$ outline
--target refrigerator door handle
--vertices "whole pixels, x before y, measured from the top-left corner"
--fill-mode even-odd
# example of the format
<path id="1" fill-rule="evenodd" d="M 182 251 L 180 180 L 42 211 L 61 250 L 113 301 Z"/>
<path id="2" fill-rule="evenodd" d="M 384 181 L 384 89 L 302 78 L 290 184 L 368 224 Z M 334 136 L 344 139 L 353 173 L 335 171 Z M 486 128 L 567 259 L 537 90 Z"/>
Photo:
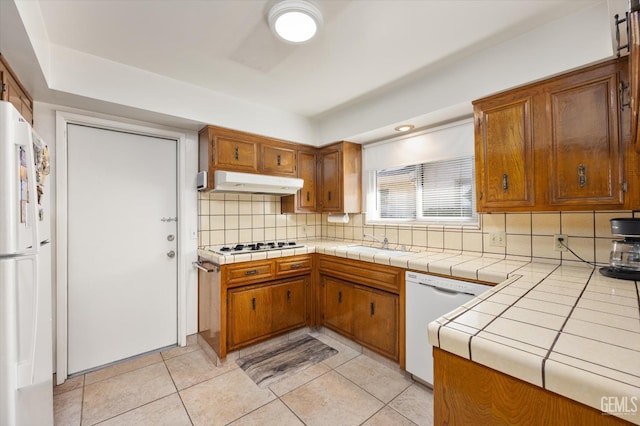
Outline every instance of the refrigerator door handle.
<path id="1" fill-rule="evenodd" d="M 37 207 L 36 174 L 35 173 L 35 160 L 33 146 L 33 135 L 29 124 L 24 121 L 19 121 L 23 131 L 17 132 L 18 138 L 16 145 L 25 147 L 27 166 L 27 171 L 29 198 L 27 216 L 28 225 L 31 227 L 31 237 L 33 242 L 24 254 L 32 254 L 34 255 L 38 253 L 38 240 Z"/>

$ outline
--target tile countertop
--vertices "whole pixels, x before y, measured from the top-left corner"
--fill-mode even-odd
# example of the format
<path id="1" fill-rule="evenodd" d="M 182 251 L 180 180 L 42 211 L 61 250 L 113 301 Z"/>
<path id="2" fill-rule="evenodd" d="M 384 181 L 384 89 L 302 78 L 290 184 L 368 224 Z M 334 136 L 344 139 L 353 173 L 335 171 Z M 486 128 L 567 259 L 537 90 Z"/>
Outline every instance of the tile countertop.
<path id="1" fill-rule="evenodd" d="M 390 250 L 389 254 L 356 253 L 348 250 L 348 246 L 363 245 L 357 242 L 326 240 L 305 240 L 299 242 L 306 247 L 292 249 L 288 249 L 230 255 L 221 255 L 205 249 L 198 249 L 198 255 L 202 258 L 218 265 L 312 253 L 320 253 L 409 269 L 483 281 L 496 284 L 505 281 L 510 274 L 529 263 L 521 260 L 507 260 L 501 255 L 492 255 L 476 253 L 461 253 L 457 251 L 418 251 L 414 249 L 400 255 Z M 373 243 L 372 247 L 379 247 L 380 243 Z"/>
<path id="2" fill-rule="evenodd" d="M 201 248 L 198 253 L 201 257 L 218 265 L 316 252 L 422 271 L 480 280 L 499 284 L 466 304 L 429 324 L 429 340 L 431 344 L 449 352 L 603 411 L 640 425 L 640 283 L 604 277 L 591 267 L 536 263 L 477 253 L 415 251 L 407 254 L 388 256 L 349 252 L 346 248 L 360 243 L 347 241 L 307 240 L 304 248 L 248 254 L 222 256 Z"/>
<path id="3" fill-rule="evenodd" d="M 429 324 L 429 342 L 444 350 L 520 379 L 636 424 L 640 424 L 640 326 L 639 283 L 605 277 L 591 267 L 565 266 L 531 263 L 510 274 L 509 279 L 464 305 Z"/>

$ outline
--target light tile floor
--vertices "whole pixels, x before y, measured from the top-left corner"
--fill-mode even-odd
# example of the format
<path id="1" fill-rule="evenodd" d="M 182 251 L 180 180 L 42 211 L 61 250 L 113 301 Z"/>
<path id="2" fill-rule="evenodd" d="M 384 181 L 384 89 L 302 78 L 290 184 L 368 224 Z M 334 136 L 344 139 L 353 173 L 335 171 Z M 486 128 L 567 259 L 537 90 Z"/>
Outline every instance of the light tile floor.
<path id="1" fill-rule="evenodd" d="M 69 379 L 63 385 L 54 387 L 54 412 L 56 425 L 260 425 L 433 425 L 433 396 L 431 390 L 413 381 L 397 369 L 391 368 L 325 334 L 311 333 L 340 352 L 336 355 L 282 380 L 262 390 L 230 359 L 217 367 L 196 343 L 144 356 Z"/>

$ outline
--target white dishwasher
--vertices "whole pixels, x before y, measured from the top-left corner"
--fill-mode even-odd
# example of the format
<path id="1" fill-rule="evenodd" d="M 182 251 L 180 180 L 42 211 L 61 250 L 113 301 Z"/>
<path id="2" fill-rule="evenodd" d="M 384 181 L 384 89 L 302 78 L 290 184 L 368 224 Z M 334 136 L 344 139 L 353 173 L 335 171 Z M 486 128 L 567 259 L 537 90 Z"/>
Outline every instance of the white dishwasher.
<path id="1" fill-rule="evenodd" d="M 407 271 L 405 276 L 406 280 L 406 370 L 413 375 L 433 387 L 433 364 L 432 347 L 428 340 L 428 324 L 434 320 L 464 304 L 478 295 L 491 288 L 490 286 L 421 273 Z"/>

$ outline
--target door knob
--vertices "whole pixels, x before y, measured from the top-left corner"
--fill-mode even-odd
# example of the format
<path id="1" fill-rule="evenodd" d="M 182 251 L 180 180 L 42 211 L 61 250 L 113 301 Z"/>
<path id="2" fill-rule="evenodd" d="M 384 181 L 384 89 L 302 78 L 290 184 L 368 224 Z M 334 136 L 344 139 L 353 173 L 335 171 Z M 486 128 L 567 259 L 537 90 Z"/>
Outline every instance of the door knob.
<path id="1" fill-rule="evenodd" d="M 171 250 L 172 251 L 167 252 L 167 256 L 170 258 L 174 258 L 175 256 L 175 251 Z"/>

